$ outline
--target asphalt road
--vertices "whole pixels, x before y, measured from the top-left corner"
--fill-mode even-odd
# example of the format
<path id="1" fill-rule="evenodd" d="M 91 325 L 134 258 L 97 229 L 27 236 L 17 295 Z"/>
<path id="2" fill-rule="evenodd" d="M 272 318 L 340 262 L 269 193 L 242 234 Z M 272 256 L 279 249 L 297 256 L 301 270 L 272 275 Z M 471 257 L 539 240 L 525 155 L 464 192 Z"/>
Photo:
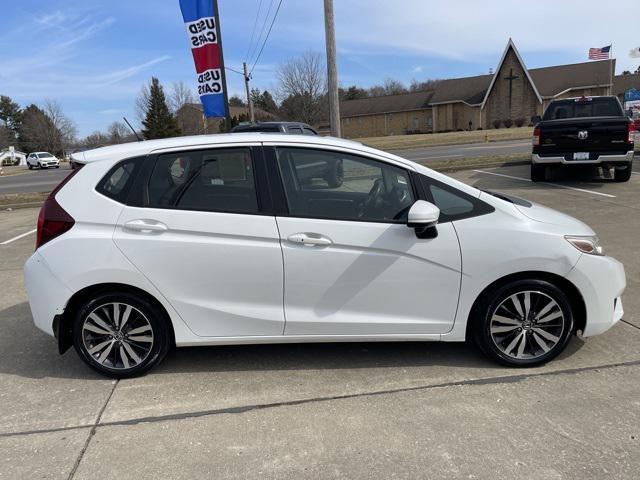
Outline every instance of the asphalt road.
<path id="1" fill-rule="evenodd" d="M 60 169 L 29 170 L 25 168 L 24 173 L 0 177 L 0 194 L 48 192 L 52 190 L 69 174 L 71 170 L 68 164 L 61 164 Z"/>
<path id="2" fill-rule="evenodd" d="M 496 142 L 469 144 L 428 147 L 416 149 L 395 150 L 390 152 L 403 157 L 415 161 L 422 161 L 446 159 L 459 159 L 499 155 L 526 154 L 531 152 L 531 140 L 515 140 L 513 141 Z"/>
<path id="3" fill-rule="evenodd" d="M 209 478 L 243 479 L 412 478 L 449 479 L 455 478 L 598 479 L 637 479 L 640 468 L 640 262 L 635 239 L 640 235 L 637 196 L 640 174 L 635 174 L 628 183 L 560 177 L 549 183 L 530 183 L 526 166 L 460 171 L 453 176 L 480 188 L 502 191 L 534 200 L 573 215 L 591 225 L 599 234 L 607 253 L 624 262 L 629 286 L 623 298 L 625 318 L 605 334 L 584 340 L 574 338 L 563 355 L 545 366 L 532 369 L 508 369 L 489 362 L 473 348 L 464 344 L 426 343 L 283 345 L 186 348 L 173 351 L 157 369 L 143 378 L 115 381 L 98 376 L 84 366 L 73 350 L 59 357 L 54 340 L 34 327 L 24 291 L 22 265 L 33 250 L 36 209 L 0 211 L 0 455 L 0 478 L 102 479 Z"/>

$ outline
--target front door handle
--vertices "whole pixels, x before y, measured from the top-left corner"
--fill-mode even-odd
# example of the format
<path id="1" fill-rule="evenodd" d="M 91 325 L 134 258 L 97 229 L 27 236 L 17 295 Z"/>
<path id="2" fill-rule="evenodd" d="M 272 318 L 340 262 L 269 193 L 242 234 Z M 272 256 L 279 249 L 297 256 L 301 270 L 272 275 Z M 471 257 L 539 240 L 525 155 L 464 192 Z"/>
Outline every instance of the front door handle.
<path id="1" fill-rule="evenodd" d="M 294 243 L 311 246 L 325 246 L 330 245 L 333 243 L 331 239 L 327 237 L 320 234 L 314 233 L 297 233 L 289 236 L 287 241 Z"/>
<path id="2" fill-rule="evenodd" d="M 137 219 L 129 221 L 124 224 L 124 228 L 128 230 L 139 231 L 137 232 L 145 233 L 164 232 L 168 230 L 168 226 L 163 223 L 158 221 L 146 219 Z"/>

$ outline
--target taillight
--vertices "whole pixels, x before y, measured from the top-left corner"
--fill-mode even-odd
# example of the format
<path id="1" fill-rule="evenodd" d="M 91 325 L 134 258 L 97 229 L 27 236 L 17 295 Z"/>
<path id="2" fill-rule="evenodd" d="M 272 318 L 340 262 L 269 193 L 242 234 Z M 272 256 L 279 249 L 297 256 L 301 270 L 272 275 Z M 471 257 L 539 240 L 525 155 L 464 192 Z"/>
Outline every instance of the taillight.
<path id="1" fill-rule="evenodd" d="M 634 137 L 636 130 L 636 128 L 634 122 L 629 122 L 628 127 L 628 143 L 634 144 Z"/>
<path id="2" fill-rule="evenodd" d="M 540 144 L 540 139 L 541 131 L 539 127 L 535 127 L 533 132 L 532 143 L 533 146 L 539 146 Z"/>
<path id="3" fill-rule="evenodd" d="M 79 172 L 80 168 L 72 170 L 72 171 L 51 193 L 45 201 L 39 213 L 37 223 L 36 250 L 46 243 L 71 229 L 76 221 L 64 210 L 56 200 L 55 196 L 60 190 L 75 174 Z"/>

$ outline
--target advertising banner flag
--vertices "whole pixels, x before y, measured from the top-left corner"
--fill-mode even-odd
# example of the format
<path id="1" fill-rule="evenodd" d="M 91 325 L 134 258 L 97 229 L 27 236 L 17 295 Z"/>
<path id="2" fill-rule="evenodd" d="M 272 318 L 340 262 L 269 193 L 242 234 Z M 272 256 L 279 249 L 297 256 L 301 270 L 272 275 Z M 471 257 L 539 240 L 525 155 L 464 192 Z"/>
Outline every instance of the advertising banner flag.
<path id="1" fill-rule="evenodd" d="M 203 107 L 205 117 L 226 117 L 226 86 L 218 14 L 215 0 L 180 0 L 180 7 L 187 32 L 197 74 L 198 91 Z"/>

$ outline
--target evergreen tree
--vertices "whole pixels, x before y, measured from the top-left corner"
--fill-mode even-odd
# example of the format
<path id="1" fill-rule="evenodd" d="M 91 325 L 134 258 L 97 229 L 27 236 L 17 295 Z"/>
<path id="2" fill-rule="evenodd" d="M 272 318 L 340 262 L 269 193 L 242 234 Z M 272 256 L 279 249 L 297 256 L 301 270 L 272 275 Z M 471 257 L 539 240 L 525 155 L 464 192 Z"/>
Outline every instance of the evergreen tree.
<path id="1" fill-rule="evenodd" d="M 142 133 L 146 139 L 152 139 L 165 138 L 179 136 L 181 132 L 179 128 L 175 117 L 169 110 L 163 88 L 159 81 L 156 77 L 152 77 L 149 89 L 149 96 L 147 105 L 145 118 L 142 123 L 144 127 Z"/>

